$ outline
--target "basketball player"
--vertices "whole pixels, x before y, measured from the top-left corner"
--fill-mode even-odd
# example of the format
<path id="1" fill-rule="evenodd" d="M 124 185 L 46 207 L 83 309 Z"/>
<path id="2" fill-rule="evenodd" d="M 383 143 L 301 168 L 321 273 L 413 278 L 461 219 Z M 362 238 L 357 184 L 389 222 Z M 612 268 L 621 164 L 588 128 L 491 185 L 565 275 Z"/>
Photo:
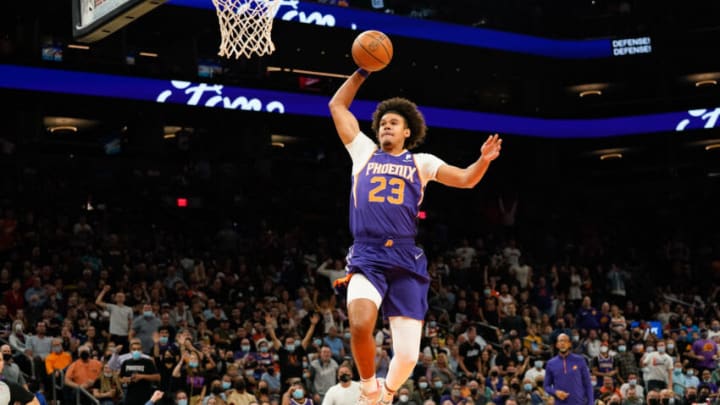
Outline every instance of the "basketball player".
<path id="1" fill-rule="evenodd" d="M 352 158 L 352 187 L 350 199 L 350 227 L 355 241 L 347 256 L 347 304 L 351 335 L 351 348 L 361 379 L 361 394 L 358 403 L 362 405 L 391 404 L 395 392 L 411 374 L 418 358 L 423 320 L 428 307 L 427 298 L 429 283 L 426 258 L 423 251 L 414 244 L 417 231 L 416 219 L 426 184 L 434 180 L 451 187 L 472 188 L 480 181 L 492 161 L 499 156 L 502 141 L 497 134 L 488 137 L 482 146 L 479 159 L 464 169 L 453 166 L 430 154 L 409 152 L 424 140 L 426 129 L 424 118 L 414 103 L 402 98 L 392 98 L 379 103 L 373 115 L 372 128 L 380 145 L 360 131 L 358 121 L 349 108 L 359 88 L 370 73 L 359 68 L 338 89 L 329 103 L 329 108 L 339 136 Z M 381 303 L 384 317 L 389 319 L 394 351 L 384 383 L 375 378 L 375 343 L 373 331 Z"/>

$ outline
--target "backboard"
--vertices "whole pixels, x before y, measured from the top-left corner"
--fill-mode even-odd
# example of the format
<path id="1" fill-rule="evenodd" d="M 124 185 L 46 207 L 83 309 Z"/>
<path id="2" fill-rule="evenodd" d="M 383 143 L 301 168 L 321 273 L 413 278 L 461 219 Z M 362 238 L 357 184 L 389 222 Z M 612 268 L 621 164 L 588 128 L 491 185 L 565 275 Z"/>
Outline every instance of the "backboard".
<path id="1" fill-rule="evenodd" d="M 168 0 L 72 0 L 73 14 L 73 37 L 76 41 L 84 43 L 91 43 L 99 40 L 113 33 L 167 1 Z"/>

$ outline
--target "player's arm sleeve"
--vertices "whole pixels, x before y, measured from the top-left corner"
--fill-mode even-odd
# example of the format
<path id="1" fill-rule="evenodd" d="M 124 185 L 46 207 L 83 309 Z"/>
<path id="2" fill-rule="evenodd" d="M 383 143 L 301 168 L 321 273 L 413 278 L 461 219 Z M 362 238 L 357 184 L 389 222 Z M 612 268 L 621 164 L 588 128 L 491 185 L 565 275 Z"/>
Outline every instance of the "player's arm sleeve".
<path id="1" fill-rule="evenodd" d="M 547 365 L 546 366 L 546 370 L 545 377 L 543 381 L 543 387 L 545 392 L 554 397 L 556 391 L 554 387 L 554 375 Z"/>
<path id="2" fill-rule="evenodd" d="M 353 163 L 352 174 L 354 175 L 360 171 L 373 153 L 377 150 L 377 146 L 368 136 L 361 132 L 351 141 L 351 142 L 345 145 L 346 148 L 351 157 Z"/>
<path id="3" fill-rule="evenodd" d="M 436 181 L 438 169 L 443 165 L 447 164 L 446 162 L 434 155 L 425 153 L 414 154 L 414 156 L 416 163 L 423 186 L 427 184 L 430 181 Z"/>
<path id="4" fill-rule="evenodd" d="M 590 373 L 588 367 L 586 366 L 584 367 L 583 378 L 583 385 L 586 391 L 586 398 L 588 399 L 588 403 L 593 403 L 594 399 L 594 391 L 593 387 L 591 383 Z"/>

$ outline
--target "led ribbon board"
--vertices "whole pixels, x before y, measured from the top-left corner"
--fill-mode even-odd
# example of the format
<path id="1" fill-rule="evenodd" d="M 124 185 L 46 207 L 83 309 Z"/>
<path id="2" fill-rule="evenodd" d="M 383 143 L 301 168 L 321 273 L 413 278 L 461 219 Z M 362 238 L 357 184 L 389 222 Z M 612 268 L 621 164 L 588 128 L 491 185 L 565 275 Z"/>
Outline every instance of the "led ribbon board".
<path id="1" fill-rule="evenodd" d="M 578 59 L 605 58 L 613 56 L 613 46 L 610 39 L 568 40 L 552 39 L 495 30 L 400 16 L 378 12 L 293 0 L 282 0 L 275 17 L 277 19 L 321 26 L 345 28 L 360 31 L 371 29 L 379 30 L 387 34 L 426 40 L 438 41 L 488 49 L 565 59 Z M 215 11 L 210 0 L 168 0 L 169 5 L 209 9 Z"/>
<path id="2" fill-rule="evenodd" d="M 284 114 L 331 118 L 327 106 L 329 96 L 322 96 L 194 82 L 145 78 L 0 64 L 0 88 L 19 90 L 126 99 L 150 102 L 185 105 L 200 108 L 218 108 L 270 114 Z M 489 132 L 549 138 L 589 138 L 717 128 L 720 115 L 720 107 L 634 116 L 587 119 L 548 119 L 449 109 L 419 105 L 429 126 L 435 127 L 479 132 L 483 136 Z M 354 100 L 352 110 L 359 119 L 369 121 L 378 101 L 369 100 Z"/>

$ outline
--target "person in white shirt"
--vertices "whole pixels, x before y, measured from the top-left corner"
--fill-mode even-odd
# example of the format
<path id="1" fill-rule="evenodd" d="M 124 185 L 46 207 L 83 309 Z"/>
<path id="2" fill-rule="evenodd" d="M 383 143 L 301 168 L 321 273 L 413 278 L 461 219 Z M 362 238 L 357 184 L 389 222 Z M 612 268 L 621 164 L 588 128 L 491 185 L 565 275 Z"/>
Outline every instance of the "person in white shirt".
<path id="1" fill-rule="evenodd" d="M 346 276 L 347 274 L 343 261 L 338 259 L 328 259 L 320 265 L 317 269 L 317 274 L 322 275 L 328 278 L 330 283 L 330 287 L 333 288 L 335 281 L 342 278 Z"/>
<path id="2" fill-rule="evenodd" d="M 636 396 L 642 400 L 644 400 L 644 389 L 642 385 L 638 383 L 637 375 L 634 373 L 629 373 L 628 375 L 627 382 L 626 382 L 620 386 L 620 391 L 623 398 L 627 398 L 627 393 L 630 388 L 634 388 L 635 390 Z"/>
<path id="3" fill-rule="evenodd" d="M 543 361 L 539 359 L 536 359 L 533 364 L 535 366 L 525 372 L 524 379 L 529 379 L 534 382 L 538 382 L 538 378 L 544 380 L 545 376 L 545 371 L 543 367 Z"/>
<path id="4" fill-rule="evenodd" d="M 339 382 L 328 389 L 322 401 L 322 405 L 356 405 L 360 394 L 360 383 L 352 380 L 352 370 L 347 366 L 343 365 L 338 368 L 338 372 L 337 374 Z"/>

